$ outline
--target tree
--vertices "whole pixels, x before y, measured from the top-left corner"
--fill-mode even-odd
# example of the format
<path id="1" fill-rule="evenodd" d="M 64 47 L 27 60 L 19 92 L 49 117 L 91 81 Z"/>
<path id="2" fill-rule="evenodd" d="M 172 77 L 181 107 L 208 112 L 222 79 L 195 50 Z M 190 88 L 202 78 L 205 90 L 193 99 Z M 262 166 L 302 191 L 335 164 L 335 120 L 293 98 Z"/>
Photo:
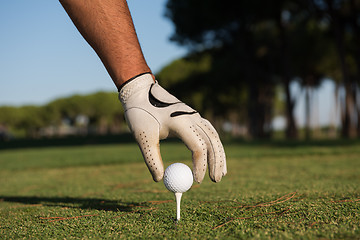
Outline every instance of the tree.
<path id="1" fill-rule="evenodd" d="M 328 65 L 329 61 L 334 64 L 333 60 L 335 56 L 332 42 L 326 35 L 326 27 L 322 26 L 313 18 L 307 17 L 298 24 L 291 30 L 290 39 L 292 45 L 291 54 L 296 57 L 292 59 L 294 75 L 298 77 L 297 78 L 305 92 L 305 136 L 308 140 L 311 136 L 310 124 L 311 114 L 311 102 L 314 90 L 320 86 L 322 81 L 329 72 L 329 68 L 335 65 Z M 308 53 L 303 55 L 304 50 Z"/>
<path id="2" fill-rule="evenodd" d="M 271 129 L 272 102 L 274 98 L 274 90 L 276 79 L 271 73 L 276 69 L 274 58 L 278 57 L 274 49 L 274 29 L 272 25 L 266 23 L 259 19 L 258 8 L 259 1 L 243 1 L 234 3 L 233 1 L 174 1 L 170 0 L 167 4 L 166 16 L 174 22 L 176 29 L 171 39 L 182 45 L 188 46 L 191 52 L 200 52 L 212 49 L 212 65 L 206 81 L 202 87 L 207 88 L 211 98 L 218 100 L 223 96 L 237 89 L 239 95 L 245 88 L 248 93 L 247 105 L 242 107 L 247 109 L 249 132 L 252 137 L 269 137 Z M 214 104 L 213 109 L 220 104 Z M 265 15 L 267 10 L 262 10 Z"/>
<path id="3" fill-rule="evenodd" d="M 69 120 L 71 124 L 75 123 L 76 119 L 79 115 L 83 115 L 89 118 L 89 124 L 97 129 L 97 133 L 104 134 L 110 131 L 116 131 L 118 132 L 122 130 L 123 120 L 123 111 L 118 101 L 116 101 L 117 97 L 116 93 L 99 92 L 94 94 L 84 95 L 75 95 L 68 97 L 58 99 L 46 105 L 45 108 L 53 114 L 52 122 L 59 123 L 63 119 Z"/>
<path id="4" fill-rule="evenodd" d="M 76 122 L 80 115 L 91 120 L 88 127 L 95 130 L 95 134 L 118 133 L 124 131 L 124 115 L 123 110 L 117 98 L 117 93 L 98 92 L 93 94 L 85 95 L 74 95 L 69 97 L 57 99 L 43 106 L 24 106 L 18 107 L 6 106 L 0 107 L 0 127 L 7 129 L 16 137 L 41 137 L 41 129 L 50 127 L 59 128 L 65 119 L 72 127 L 79 127 Z"/>
<path id="5" fill-rule="evenodd" d="M 360 116 L 356 101 L 356 97 L 358 86 L 355 82 L 359 82 L 360 64 L 360 45 L 358 41 L 360 35 L 359 16 L 360 4 L 354 0 L 349 1 L 341 0 L 326 0 L 316 1 L 312 0 L 312 4 L 314 11 L 314 13 L 320 21 L 329 21 L 329 30 L 332 34 L 341 71 L 341 77 L 340 81 L 345 90 L 345 97 L 343 98 L 342 125 L 342 137 L 354 137 L 356 134 L 356 124 L 355 119 L 357 119 L 357 124 L 359 127 L 360 122 L 356 115 Z M 357 65 L 357 73 L 353 70 L 352 65 Z M 349 49 L 349 45 L 353 47 L 353 49 Z M 357 64 L 353 63 L 357 61 Z"/>
<path id="6" fill-rule="evenodd" d="M 247 100 L 246 86 L 241 86 L 238 81 L 231 89 L 225 85 L 229 79 L 237 79 L 236 75 L 238 71 L 234 69 L 223 74 L 220 74 L 219 68 L 222 70 L 229 60 L 229 56 L 223 56 L 227 54 L 220 49 L 213 49 L 198 53 L 194 53 L 184 58 L 176 60 L 171 63 L 160 71 L 157 75 L 158 80 L 171 92 L 180 98 L 185 102 L 196 109 L 207 118 L 211 119 L 219 129 L 224 119 L 232 119 L 233 124 L 244 124 L 246 123 L 246 109 L 242 106 L 246 106 Z M 222 81 L 220 85 L 219 80 Z"/>

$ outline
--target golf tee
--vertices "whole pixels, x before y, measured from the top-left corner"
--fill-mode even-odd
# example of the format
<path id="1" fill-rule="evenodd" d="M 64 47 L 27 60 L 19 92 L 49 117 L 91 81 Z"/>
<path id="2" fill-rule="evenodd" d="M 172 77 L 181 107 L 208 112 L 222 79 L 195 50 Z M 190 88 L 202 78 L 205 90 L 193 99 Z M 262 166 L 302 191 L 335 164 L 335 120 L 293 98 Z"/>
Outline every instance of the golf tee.
<path id="1" fill-rule="evenodd" d="M 176 203 L 177 209 L 176 207 L 177 211 L 177 218 L 176 218 L 178 222 L 180 219 L 180 205 L 182 194 L 183 193 L 175 193 Z"/>

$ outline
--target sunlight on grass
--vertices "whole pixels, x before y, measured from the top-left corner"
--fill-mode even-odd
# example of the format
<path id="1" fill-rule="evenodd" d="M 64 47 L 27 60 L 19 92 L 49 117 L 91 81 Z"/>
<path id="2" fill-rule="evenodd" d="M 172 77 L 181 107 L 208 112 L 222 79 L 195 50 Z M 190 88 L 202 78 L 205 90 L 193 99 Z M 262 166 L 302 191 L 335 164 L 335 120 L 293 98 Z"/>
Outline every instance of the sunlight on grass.
<path id="1" fill-rule="evenodd" d="M 0 151 L 0 183 L 0 234 L 3 239 L 26 238 L 174 238 L 273 238 L 359 238 L 360 213 L 360 144 L 329 146 L 287 146 L 272 144 L 233 144 L 225 146 L 228 159 L 228 174 L 219 184 L 212 183 L 207 176 L 202 184 L 194 184 L 191 190 L 183 195 L 182 204 L 182 218 L 179 224 L 175 224 L 175 203 L 173 194 L 167 191 L 162 182 L 154 184 L 135 144 L 8 150 Z M 191 153 L 180 143 L 163 143 L 162 148 L 165 166 L 177 161 L 191 165 Z"/>

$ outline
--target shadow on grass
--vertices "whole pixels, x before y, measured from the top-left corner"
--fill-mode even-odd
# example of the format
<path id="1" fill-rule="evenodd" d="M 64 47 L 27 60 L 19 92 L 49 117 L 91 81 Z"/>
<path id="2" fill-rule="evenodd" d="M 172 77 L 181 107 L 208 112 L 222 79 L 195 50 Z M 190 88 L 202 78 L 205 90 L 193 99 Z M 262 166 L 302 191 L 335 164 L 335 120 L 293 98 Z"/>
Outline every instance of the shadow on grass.
<path id="1" fill-rule="evenodd" d="M 63 207 L 72 208 L 89 209 L 100 210 L 118 212 L 131 212 L 135 207 L 144 206 L 144 203 L 128 202 L 124 202 L 117 200 L 110 200 L 94 198 L 82 198 L 60 197 L 47 197 L 25 196 L 0 196 L 0 202 L 6 202 L 19 203 L 29 205 L 40 204 L 38 205 L 44 206 Z"/>
<path id="2" fill-rule="evenodd" d="M 129 133 L 123 133 L 125 134 L 111 135 L 98 135 L 76 136 L 57 137 L 51 138 L 45 138 L 33 139 L 29 138 L 17 139 L 13 139 L 6 141 L 0 141 L 0 150 L 5 149 L 10 149 L 33 148 L 55 147 L 62 146 L 72 146 L 95 145 L 113 144 L 126 143 L 135 143 L 133 136 Z"/>
<path id="3" fill-rule="evenodd" d="M 97 135 L 75 136 L 58 137 L 50 138 L 41 138 L 35 139 L 27 138 L 17 139 L 13 139 L 5 141 L 0 141 L 0 150 L 14 149 L 33 148 L 57 147 L 76 146 L 98 145 L 117 144 L 128 144 L 126 143 L 136 144 L 136 141 L 131 133 L 122 133 L 124 134 L 106 135 Z M 170 142 L 181 142 L 178 138 L 170 138 L 165 141 Z"/>

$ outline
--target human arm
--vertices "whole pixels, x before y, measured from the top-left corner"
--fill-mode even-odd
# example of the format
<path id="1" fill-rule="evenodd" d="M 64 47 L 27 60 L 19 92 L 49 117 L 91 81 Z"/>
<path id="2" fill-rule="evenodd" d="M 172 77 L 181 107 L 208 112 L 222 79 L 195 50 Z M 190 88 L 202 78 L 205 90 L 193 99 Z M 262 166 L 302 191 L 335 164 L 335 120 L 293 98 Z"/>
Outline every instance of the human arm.
<path id="1" fill-rule="evenodd" d="M 84 38 L 95 51 L 103 63 L 114 83 L 118 88 L 128 80 L 142 73 L 151 72 L 144 58 L 135 30 L 126 0 L 60 0 L 60 2 L 77 28 Z"/>
<path id="2" fill-rule="evenodd" d="M 119 98 L 124 108 L 127 122 L 142 152 L 145 161 L 155 181 L 159 181 L 163 178 L 164 168 L 159 146 L 159 141 L 171 135 L 181 138 L 188 148 L 192 151 L 194 180 L 200 183 L 203 179 L 208 165 L 210 178 L 217 183 L 226 173 L 226 162 L 225 153 L 217 132 L 208 121 L 202 118 L 200 114 L 183 103 L 163 89 L 154 79 L 142 53 L 136 34 L 126 0 L 59 0 L 79 31 L 96 52 L 102 61 L 119 91 Z"/>

